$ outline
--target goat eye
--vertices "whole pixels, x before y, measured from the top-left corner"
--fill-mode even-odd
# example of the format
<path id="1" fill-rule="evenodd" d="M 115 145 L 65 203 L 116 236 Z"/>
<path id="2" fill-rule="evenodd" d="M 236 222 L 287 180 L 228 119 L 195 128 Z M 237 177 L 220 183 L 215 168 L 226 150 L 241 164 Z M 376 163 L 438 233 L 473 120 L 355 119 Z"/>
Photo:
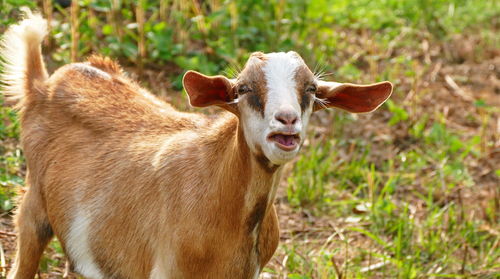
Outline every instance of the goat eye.
<path id="1" fill-rule="evenodd" d="M 250 87 L 246 85 L 243 85 L 239 87 L 237 91 L 239 95 L 244 94 L 252 91 L 252 89 Z"/>
<path id="2" fill-rule="evenodd" d="M 318 88 L 314 85 L 308 85 L 310 86 L 306 87 L 306 92 L 309 93 L 313 94 L 316 93 L 317 89 Z"/>

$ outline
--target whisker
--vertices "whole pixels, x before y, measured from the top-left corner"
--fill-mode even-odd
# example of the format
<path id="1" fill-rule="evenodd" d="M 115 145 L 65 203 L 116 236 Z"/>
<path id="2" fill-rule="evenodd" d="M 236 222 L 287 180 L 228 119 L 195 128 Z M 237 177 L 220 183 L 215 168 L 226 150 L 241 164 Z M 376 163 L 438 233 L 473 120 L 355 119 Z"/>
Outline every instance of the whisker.
<path id="1" fill-rule="evenodd" d="M 325 75 L 326 65 L 320 62 L 318 62 L 317 66 L 315 68 L 314 72 L 314 76 L 318 79 L 320 79 L 324 77 Z"/>
<path id="2" fill-rule="evenodd" d="M 235 64 L 232 64 L 228 66 L 228 68 L 223 72 L 229 79 L 235 78 L 239 75 L 241 71 L 241 67 L 239 65 Z"/>
<path id="3" fill-rule="evenodd" d="M 320 77 L 323 78 L 327 76 L 331 76 L 335 74 L 333 73 L 322 72 Z"/>
<path id="4" fill-rule="evenodd" d="M 319 61 L 318 63 L 316 63 L 313 70 L 313 74 L 316 76 L 318 69 L 319 65 Z"/>
<path id="5" fill-rule="evenodd" d="M 239 99 L 237 98 L 229 102 L 226 102 L 226 104 L 237 104 L 239 101 Z"/>
<path id="6" fill-rule="evenodd" d="M 327 107 L 328 109 L 327 104 L 330 102 L 325 98 L 319 98 L 315 96 L 314 97 L 314 103 L 316 103 L 320 105 L 322 107 L 326 109 Z"/>

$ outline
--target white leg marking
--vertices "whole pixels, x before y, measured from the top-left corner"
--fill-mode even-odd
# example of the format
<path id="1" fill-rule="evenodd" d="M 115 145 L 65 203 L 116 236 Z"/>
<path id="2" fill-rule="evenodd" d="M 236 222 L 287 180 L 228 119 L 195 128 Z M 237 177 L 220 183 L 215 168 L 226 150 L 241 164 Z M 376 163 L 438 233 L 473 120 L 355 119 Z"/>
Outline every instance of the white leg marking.
<path id="1" fill-rule="evenodd" d="M 85 277 L 95 279 L 99 279 L 104 278 L 104 276 L 94 261 L 88 241 L 88 233 L 90 220 L 83 210 L 77 210 L 73 220 L 68 234 L 66 237 L 66 241 L 67 251 L 74 264 L 75 271 L 76 271 Z"/>

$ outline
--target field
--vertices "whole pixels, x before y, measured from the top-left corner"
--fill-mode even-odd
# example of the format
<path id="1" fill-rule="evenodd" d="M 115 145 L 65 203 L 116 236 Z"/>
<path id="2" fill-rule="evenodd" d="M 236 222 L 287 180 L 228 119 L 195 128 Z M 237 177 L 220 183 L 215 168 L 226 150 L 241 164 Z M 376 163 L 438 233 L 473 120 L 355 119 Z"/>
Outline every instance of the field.
<path id="1" fill-rule="evenodd" d="M 50 1 L 0 0 L 0 34 L 18 18 L 20 5 L 39 9 L 51 22 L 50 38 L 44 44 L 45 61 L 51 71 L 66 63 L 80 61 L 93 52 L 105 54 L 119 60 L 130 75 L 165 100 L 184 110 L 214 113 L 218 110 L 202 110 L 190 108 L 181 85 L 182 74 L 190 68 L 204 73 L 233 75 L 253 51 L 269 52 L 294 50 L 300 53 L 311 68 L 323 73 L 324 79 L 364 84 L 388 79 L 396 86 L 392 98 L 374 113 L 357 115 L 331 110 L 315 113 L 310 126 L 309 136 L 299 157 L 286 166 L 276 202 L 281 227 L 281 242 L 276 254 L 265 269 L 262 278 L 500 278 L 500 0 L 406 0 L 294 0 L 190 1 L 168 0 L 81 0 L 64 9 Z M 15 238 L 12 220 L 18 198 L 25 190 L 23 179 L 26 171 L 19 143 L 19 126 L 15 111 L 3 103 L 0 108 L 0 278 L 4 277 L 13 262 Z M 65 258 L 60 246 L 55 239 L 47 249 L 40 267 L 39 278 L 61 278 L 65 271 Z M 67 278 L 78 278 L 70 273 Z"/>

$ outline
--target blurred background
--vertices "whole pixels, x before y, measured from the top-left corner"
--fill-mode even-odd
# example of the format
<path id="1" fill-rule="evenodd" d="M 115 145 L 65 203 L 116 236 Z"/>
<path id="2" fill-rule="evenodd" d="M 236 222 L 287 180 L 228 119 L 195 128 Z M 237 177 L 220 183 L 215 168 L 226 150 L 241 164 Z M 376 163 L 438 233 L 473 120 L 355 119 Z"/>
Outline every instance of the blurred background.
<path id="1" fill-rule="evenodd" d="M 50 71 L 71 61 L 82 61 L 91 53 L 100 53 L 118 60 L 130 75 L 163 99 L 183 110 L 196 111 L 189 107 L 180 82 L 183 74 L 188 68 L 208 74 L 235 75 L 253 51 L 273 52 L 294 50 L 300 53 L 309 66 L 326 79 L 340 82 L 365 83 L 388 80 L 396 87 L 389 101 L 374 113 L 359 115 L 334 110 L 322 111 L 313 116 L 309 136 L 299 158 L 286 166 L 276 201 L 281 229 L 281 244 L 260 278 L 500 278 L 500 1 L 494 0 L 292 0 L 244 0 L 240 1 L 202 0 L 103 0 L 59 1 L 0 0 L 0 37 L 7 26 L 19 20 L 21 5 L 41 11 L 50 24 L 50 35 L 44 43 L 43 52 Z M 0 109 L 0 277 L 4 278 L 12 263 L 15 243 L 12 221 L 17 199 L 25 190 L 23 181 L 26 170 L 19 142 L 19 125 L 14 110 L 3 104 Z M 48 247 L 41 264 L 39 278 L 62 278 L 65 271 L 65 258 L 60 246 L 55 239 Z M 214 114 L 216 109 L 196 110 Z M 70 273 L 67 278 L 78 278 Z"/>

